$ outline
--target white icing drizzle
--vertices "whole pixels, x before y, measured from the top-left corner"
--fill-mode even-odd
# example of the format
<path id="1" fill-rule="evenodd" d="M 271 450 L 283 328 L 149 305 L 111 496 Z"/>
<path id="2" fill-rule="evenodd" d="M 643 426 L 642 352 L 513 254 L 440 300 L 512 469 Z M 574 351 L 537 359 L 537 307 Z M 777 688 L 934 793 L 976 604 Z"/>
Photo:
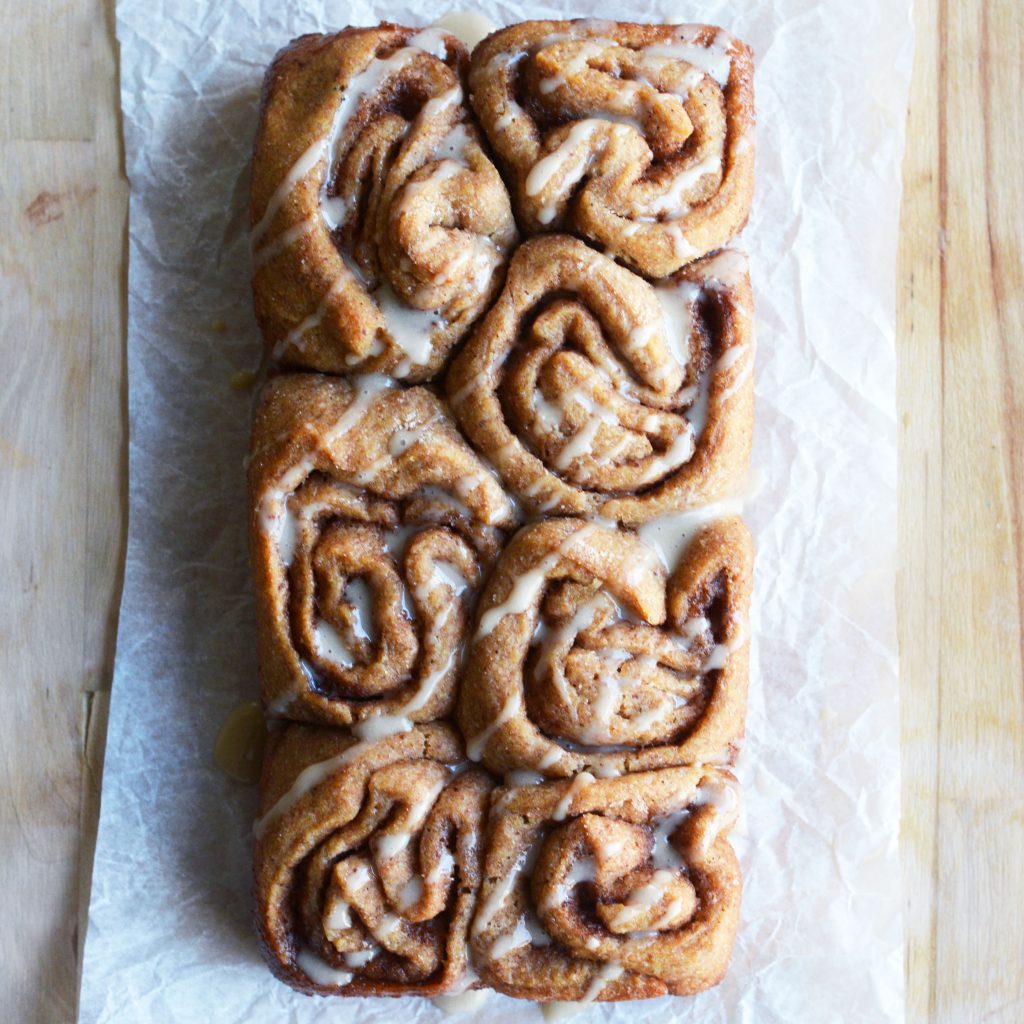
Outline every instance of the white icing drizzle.
<path id="1" fill-rule="evenodd" d="M 707 44 L 696 43 L 693 38 L 686 38 L 689 34 L 685 29 L 680 31 L 678 41 L 670 43 L 660 43 L 645 47 L 642 51 L 646 56 L 684 61 L 707 74 L 722 87 L 727 85 L 731 72 L 731 59 L 728 52 L 731 40 L 722 33 L 717 33 L 713 40 Z"/>
<path id="2" fill-rule="evenodd" d="M 722 163 L 721 153 L 712 153 L 703 160 L 676 173 L 667 191 L 651 200 L 644 212 L 651 215 L 667 214 L 672 219 L 681 218 L 689 211 L 689 205 L 683 202 L 683 194 L 694 186 L 705 176 L 720 170 Z"/>
<path id="3" fill-rule="evenodd" d="M 371 742 L 393 735 L 411 731 L 414 725 L 411 719 L 400 714 L 396 713 L 385 715 L 372 715 L 352 726 L 352 732 L 361 740 Z"/>
<path id="4" fill-rule="evenodd" d="M 260 502 L 258 514 L 261 528 L 286 568 L 291 564 L 297 532 L 293 516 L 287 508 L 287 496 L 294 492 L 308 476 L 314 465 L 314 453 L 310 453 L 303 460 L 289 468 L 278 481 L 277 486 L 267 491 Z M 344 433 L 356 426 L 379 395 L 393 386 L 393 382 L 382 375 L 371 374 L 353 378 L 353 395 L 351 401 L 336 423 L 319 438 L 319 448 L 328 449 Z"/>
<path id="5" fill-rule="evenodd" d="M 746 495 L 727 498 L 689 511 L 660 516 L 641 525 L 636 529 L 642 541 L 656 552 L 663 565 L 670 570 L 675 568 L 690 541 L 703 526 L 720 518 L 742 514 Z"/>
<path id="6" fill-rule="evenodd" d="M 500 877 L 494 888 L 488 895 L 487 899 L 480 903 L 471 928 L 471 934 L 475 937 L 483 933 L 487 928 L 494 916 L 501 908 L 512 891 L 520 875 L 525 868 L 530 851 L 526 850 L 520 855 L 516 863 L 508 873 Z"/>
<path id="7" fill-rule="evenodd" d="M 525 181 L 525 192 L 527 196 L 535 196 L 543 192 L 551 180 L 563 170 L 569 159 L 581 146 L 585 146 L 595 131 L 601 128 L 602 120 L 591 118 L 576 122 L 556 149 L 539 160 L 531 169 Z M 564 195 L 583 177 L 594 154 L 584 149 L 575 162 L 562 173 L 558 191 L 559 195 Z"/>
<path id="8" fill-rule="evenodd" d="M 567 84 L 566 76 L 573 76 L 579 74 L 585 69 L 590 58 L 602 54 L 608 41 L 588 40 L 580 45 L 576 52 L 566 64 L 564 72 L 545 78 L 540 82 L 539 89 L 542 94 L 548 94 L 557 90 Z"/>
<path id="9" fill-rule="evenodd" d="M 344 930 L 352 926 L 352 916 L 349 904 L 340 899 L 336 899 L 332 904 L 329 912 L 324 921 L 325 930 L 335 932 Z"/>
<path id="10" fill-rule="evenodd" d="M 520 918 L 517 922 L 515 930 L 500 936 L 492 943 L 487 954 L 490 959 L 500 959 L 515 949 L 531 943 L 531 936 L 524 919 Z"/>
<path id="11" fill-rule="evenodd" d="M 476 736 L 468 739 L 466 745 L 467 757 L 472 761 L 479 762 L 488 742 L 498 729 L 520 712 L 522 704 L 522 696 L 517 690 L 507 699 L 496 717 Z"/>
<path id="12" fill-rule="evenodd" d="M 484 381 L 485 375 L 483 371 L 475 374 L 460 388 L 450 396 L 450 401 L 453 406 L 458 406 L 475 391 L 484 385 Z"/>
<path id="13" fill-rule="evenodd" d="M 400 300 L 389 283 L 385 281 L 373 294 L 385 320 L 391 340 L 405 355 L 411 365 L 425 365 L 429 360 L 433 351 L 432 334 L 435 328 L 446 326 L 445 322 L 436 310 L 422 310 L 409 307 Z"/>
<path id="14" fill-rule="evenodd" d="M 485 37 L 497 29 L 497 25 L 490 19 L 478 11 L 451 11 L 434 22 L 434 26 L 445 30 L 458 38 L 471 50 Z"/>
<path id="15" fill-rule="evenodd" d="M 548 751 L 538 760 L 538 766 L 541 770 L 545 770 L 551 767 L 565 756 L 565 751 L 560 748 L 556 745 L 552 744 Z"/>
<path id="16" fill-rule="evenodd" d="M 325 661 L 329 661 L 344 668 L 352 667 L 355 663 L 354 655 L 345 640 L 332 624 L 325 620 L 318 618 L 315 623 L 313 634 L 313 647 L 318 657 Z"/>
<path id="17" fill-rule="evenodd" d="M 309 315 L 276 344 L 273 351 L 273 358 L 278 361 L 289 347 L 294 347 L 300 351 L 304 349 L 304 339 L 306 334 L 320 325 L 333 299 L 344 290 L 345 285 L 352 279 L 350 274 L 347 270 L 339 274 L 324 296 L 315 312 Z"/>
<path id="18" fill-rule="evenodd" d="M 681 466 L 691 458 L 695 449 L 694 429 L 691 422 L 690 429 L 682 430 L 674 439 L 671 444 L 664 452 L 649 459 L 646 466 L 637 478 L 638 485 L 644 485 L 658 479 Z"/>
<path id="19" fill-rule="evenodd" d="M 596 1000 L 605 987 L 623 975 L 624 969 L 618 962 L 611 961 L 602 965 L 579 1001 L 554 1001 L 543 1004 L 542 1009 L 544 1020 L 550 1024 L 570 1018 Z"/>
<path id="20" fill-rule="evenodd" d="M 558 563 L 571 546 L 576 543 L 594 527 L 589 524 L 575 530 L 564 541 L 558 550 L 546 556 L 531 569 L 515 578 L 508 596 L 504 601 L 485 612 L 481 617 L 474 643 L 488 636 L 506 615 L 519 614 L 530 608 L 543 587 L 546 576 Z"/>
<path id="21" fill-rule="evenodd" d="M 552 815 L 553 821 L 563 821 L 568 814 L 573 801 L 579 792 L 596 782 L 595 776 L 586 770 L 576 776 L 557 805 Z"/>
<path id="22" fill-rule="evenodd" d="M 747 360 L 731 384 L 720 393 L 719 400 L 723 405 L 731 399 L 747 381 L 752 375 L 754 362 L 752 358 Z M 744 347 L 736 346 L 729 350 L 723 355 L 722 359 L 731 352 Z"/>
<path id="23" fill-rule="evenodd" d="M 437 884 L 445 876 L 450 875 L 455 865 L 454 859 L 450 851 L 446 848 L 442 848 L 436 864 L 424 875 L 423 880 L 426 885 L 431 887 Z"/>
<path id="24" fill-rule="evenodd" d="M 348 881 L 351 888 L 355 891 L 359 891 L 371 882 L 372 874 L 367 864 L 360 863 L 352 873 Z"/>
<path id="25" fill-rule="evenodd" d="M 574 861 L 564 879 L 555 886 L 539 908 L 543 912 L 548 912 L 563 904 L 577 885 L 586 882 L 594 882 L 596 875 L 596 863 L 593 857 L 581 857 Z"/>
<path id="26" fill-rule="evenodd" d="M 458 497 L 446 489 L 433 485 L 425 485 L 420 492 L 422 496 L 451 507 L 461 516 L 470 520 L 474 518 L 473 514 L 466 504 Z"/>
<path id="27" fill-rule="evenodd" d="M 430 99 L 423 107 L 417 116 L 417 121 L 429 121 L 442 116 L 452 107 L 461 103 L 463 99 L 463 93 L 460 85 L 456 85 L 439 95 Z"/>
<path id="28" fill-rule="evenodd" d="M 680 260 L 689 261 L 701 255 L 701 251 L 699 247 L 693 245 L 686 236 L 680 223 L 676 221 L 665 221 L 661 224 L 666 230 L 672 240 L 674 253 Z"/>
<path id="29" fill-rule="evenodd" d="M 375 853 L 384 860 L 393 858 L 403 851 L 412 839 L 414 831 L 422 824 L 444 787 L 444 781 L 437 783 L 409 807 L 405 817 L 406 827 L 399 831 L 376 835 L 372 841 Z"/>
<path id="30" fill-rule="evenodd" d="M 706 778 L 701 781 L 690 807 L 711 806 L 714 815 L 711 825 L 707 827 L 703 836 L 701 851 L 702 856 L 706 856 L 719 834 L 735 820 L 740 811 L 740 796 L 738 790 L 728 780 L 711 781 Z"/>
<path id="31" fill-rule="evenodd" d="M 381 918 L 379 923 L 372 931 L 376 938 L 382 942 L 395 932 L 402 929 L 402 920 L 397 915 L 390 913 L 385 913 Z"/>
<path id="32" fill-rule="evenodd" d="M 560 551 L 548 555 L 528 571 L 516 577 L 509 594 L 504 601 L 488 610 L 481 617 L 474 643 L 488 636 L 506 615 L 521 614 L 531 607 L 544 584 L 547 574 L 558 565 L 561 557 Z"/>
<path id="33" fill-rule="evenodd" d="M 548 664 L 551 654 L 556 648 L 572 646 L 580 632 L 591 626 L 598 612 L 607 602 L 600 592 L 580 606 L 570 620 L 550 630 L 542 639 L 540 659 L 543 664 Z M 569 690 L 564 671 L 564 665 L 560 659 L 553 665 L 552 680 L 564 702 L 569 702 Z"/>
<path id="34" fill-rule="evenodd" d="M 296 957 L 295 964 L 312 981 L 316 984 L 325 987 L 343 986 L 351 982 L 353 976 L 351 972 L 332 967 L 315 952 L 308 948 L 302 948 Z"/>
<path id="35" fill-rule="evenodd" d="M 299 157 L 289 170 L 285 177 L 272 195 L 259 222 L 252 228 L 250 236 L 250 245 L 253 252 L 261 245 L 275 217 L 292 191 L 318 164 L 323 157 L 326 143 L 325 138 L 319 138 L 312 143 Z"/>
<path id="36" fill-rule="evenodd" d="M 746 346 L 743 344 L 735 344 L 726 350 L 716 362 L 713 369 L 714 374 L 727 372 L 746 352 Z"/>
<path id="37" fill-rule="evenodd" d="M 743 646 L 746 639 L 745 633 L 740 624 L 735 627 L 735 634 L 729 642 L 715 644 L 702 666 L 702 671 L 707 672 L 724 668 L 729 657 Z"/>
<path id="38" fill-rule="evenodd" d="M 554 460 L 555 467 L 563 471 L 569 468 L 575 459 L 592 451 L 593 442 L 602 423 L 619 425 L 620 421 L 614 413 L 596 403 L 586 391 L 576 387 L 565 396 L 566 401 L 574 401 L 581 405 L 588 413 L 588 417 L 581 429 L 575 433 Z"/>
<path id="39" fill-rule="evenodd" d="M 616 929 L 628 929 L 633 922 L 653 906 L 657 905 L 664 897 L 667 887 L 676 877 L 674 871 L 665 868 L 655 870 L 649 883 L 633 891 L 625 903 L 617 913 L 612 923 Z M 661 916 L 670 920 L 674 913 L 668 913 Z"/>
<path id="40" fill-rule="evenodd" d="M 447 992 L 443 995 L 435 997 L 432 1001 L 442 1011 L 450 1014 L 463 1012 L 478 1008 L 485 1001 L 488 994 L 488 989 L 473 990 L 473 986 L 479 981 L 479 977 L 470 965 L 466 965 L 465 971 L 462 976 L 455 981 Z"/>
<path id="41" fill-rule="evenodd" d="M 350 968 L 357 969 L 363 967 L 368 963 L 380 952 L 380 947 L 374 944 L 357 951 L 347 952 L 343 955 L 346 963 Z"/>
<path id="42" fill-rule="evenodd" d="M 513 769 L 505 774 L 504 780 L 504 784 L 509 787 L 518 788 L 528 787 L 537 785 L 545 781 L 545 777 L 541 774 L 527 769 Z"/>
<path id="43" fill-rule="evenodd" d="M 253 833 L 256 839 L 261 839 L 271 824 L 292 809 L 303 796 L 318 785 L 325 781 L 342 767 L 364 753 L 370 744 L 358 741 L 339 754 L 320 762 L 308 766 L 297 776 L 289 790 L 279 798 L 265 814 L 254 823 Z"/>
<path id="44" fill-rule="evenodd" d="M 259 249 L 253 252 L 251 261 L 253 271 L 258 270 L 285 251 L 300 239 L 313 231 L 316 226 L 316 217 L 309 217 L 291 226 L 283 231 L 271 241 Z"/>
<path id="45" fill-rule="evenodd" d="M 447 1014 L 457 1014 L 470 1012 L 479 1008 L 487 1001 L 489 990 L 485 989 L 469 989 L 459 993 L 451 993 L 433 997 L 432 1002 L 438 1009 Z"/>

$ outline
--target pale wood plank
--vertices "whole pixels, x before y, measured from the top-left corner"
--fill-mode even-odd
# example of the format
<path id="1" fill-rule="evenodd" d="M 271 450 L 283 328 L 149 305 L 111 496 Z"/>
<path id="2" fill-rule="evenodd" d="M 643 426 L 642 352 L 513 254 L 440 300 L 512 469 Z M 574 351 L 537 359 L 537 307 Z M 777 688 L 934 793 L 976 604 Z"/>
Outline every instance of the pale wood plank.
<path id="1" fill-rule="evenodd" d="M 1024 9 L 1016 1 L 966 4 L 950 0 L 918 2 L 919 52 L 912 107 L 901 289 L 902 527 L 901 641 L 903 654 L 905 871 L 908 884 L 909 1020 L 1017 1022 L 1024 1018 L 1024 878 L 1018 862 L 1024 839 L 1024 707 L 1021 683 L 1021 488 L 1024 472 L 1021 444 L 1021 277 L 1022 195 L 1020 141 L 1024 127 L 1020 69 Z"/>
<path id="2" fill-rule="evenodd" d="M 84 759 L 78 875 L 77 952 L 75 998 L 85 935 L 99 805 L 106 729 L 127 532 L 127 372 L 124 340 L 127 315 L 126 247 L 128 186 L 121 171 L 123 164 L 115 39 L 113 0 L 95 4 L 92 53 L 94 66 L 96 183 L 92 279 L 92 323 L 86 422 L 90 470 L 87 480 L 86 531 L 88 578 L 81 594 L 86 625 L 83 646 L 83 738 Z"/>
<path id="3" fill-rule="evenodd" d="M 938 719 L 939 655 L 938 606 L 942 583 L 942 561 L 933 554 L 941 548 L 941 503 L 943 456 L 940 315 L 941 286 L 939 217 L 940 213 L 939 138 L 939 24 L 937 0 L 919 0 L 915 15 L 916 51 L 908 116 L 898 276 L 898 394 L 900 458 L 899 489 L 899 561 L 897 585 L 898 626 L 901 658 L 902 823 L 901 850 L 904 865 L 907 992 L 907 1020 L 912 1024 L 934 1019 L 932 958 L 937 917 L 934 906 L 937 808 L 935 796 Z"/>
<path id="4" fill-rule="evenodd" d="M 0 69 L 4 69 L 3 91 L 0 95 L 0 139 L 62 139 L 84 141 L 91 139 L 93 132 L 93 26 L 102 3 L 94 0 L 0 0 Z"/>
<path id="5" fill-rule="evenodd" d="M 6 685 L 0 688 L 1 756 L 5 813 L 0 823 L 0 891 L 4 892 L 5 922 L 2 944 L 10 1020 L 69 1020 L 73 1004 L 76 941 L 74 919 L 81 775 L 80 708 L 84 622 L 86 479 L 88 467 L 84 428 L 90 328 L 91 260 L 95 195 L 93 143 L 0 142 L 0 163 L 7 169 L 0 190 L 0 335 L 5 339 L 0 397 L 0 593 L 17 595 L 17 612 L 5 617 L 0 630 Z"/>
<path id="6" fill-rule="evenodd" d="M 125 437 L 123 351 L 123 251 L 126 191 L 120 168 L 111 0 L 78 0 L 72 3 L 4 4 L 0 9 L 0 167 L 0 404 L 0 592 L 15 596 L 11 612 L 0 629 L 0 765 L 0 889 L 4 894 L 5 927 L 0 936 L 0 981 L 4 1019 L 32 1024 L 74 1021 L 77 995 L 80 899 L 86 891 L 96 810 L 106 698 L 91 692 L 108 687 L 123 553 Z"/>

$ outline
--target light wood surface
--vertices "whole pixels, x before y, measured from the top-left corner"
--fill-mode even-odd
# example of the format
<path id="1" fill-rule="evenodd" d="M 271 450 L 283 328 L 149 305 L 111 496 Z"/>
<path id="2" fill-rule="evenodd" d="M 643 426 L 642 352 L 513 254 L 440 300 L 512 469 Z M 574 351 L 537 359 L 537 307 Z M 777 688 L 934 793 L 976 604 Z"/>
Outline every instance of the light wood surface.
<path id="1" fill-rule="evenodd" d="M 1017 0 L 917 0 L 917 59 L 910 111 L 899 279 L 900 558 L 898 596 L 901 652 L 908 1021 L 999 1024 L 1024 1021 L 1024 687 L 1022 680 L 1024 441 L 1024 76 L 1024 5 Z M 126 187 L 122 177 L 111 0 L 0 0 L 0 535 L 0 671 L 0 748 L 3 776 L 0 792 L 0 982 L 5 1020 L 58 1024 L 74 1020 L 81 903 L 86 897 L 125 531 L 124 243 Z"/>
<path id="2" fill-rule="evenodd" d="M 1024 444 L 1024 102 L 1024 5 L 1019 1 L 917 0 L 917 52 L 909 118 L 899 278 L 900 565 L 898 590 L 903 754 L 903 852 L 906 893 L 908 1019 L 970 1024 L 1020 1024 L 1024 1015 L 1024 691 L 1022 676 Z"/>

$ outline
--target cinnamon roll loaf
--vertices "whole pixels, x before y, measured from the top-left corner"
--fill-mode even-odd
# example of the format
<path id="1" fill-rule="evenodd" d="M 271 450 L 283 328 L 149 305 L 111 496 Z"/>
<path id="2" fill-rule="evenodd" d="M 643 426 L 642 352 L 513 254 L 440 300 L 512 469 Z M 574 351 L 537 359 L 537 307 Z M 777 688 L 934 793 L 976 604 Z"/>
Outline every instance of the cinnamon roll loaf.
<path id="1" fill-rule="evenodd" d="M 695 263 L 655 286 L 577 240 L 561 235 L 532 239 L 516 250 L 504 289 L 453 364 L 447 379 L 448 399 L 464 431 L 530 513 L 596 514 L 630 523 L 706 503 L 737 489 L 747 473 L 753 424 L 753 360 L 752 298 L 745 256 L 730 249 Z"/>
<path id="2" fill-rule="evenodd" d="M 255 410 L 248 467 L 249 546 L 256 601 L 262 706 L 269 725 L 253 851 L 261 947 L 276 977 L 307 994 L 456 996 L 485 986 L 525 1000 L 585 1003 L 695 993 L 719 982 L 730 958 L 740 905 L 740 873 L 728 836 L 740 802 L 731 766 L 745 734 L 753 544 L 743 520 L 695 510 L 739 493 L 747 476 L 753 424 L 753 304 L 745 255 L 725 246 L 745 222 L 752 193 L 753 113 L 751 51 L 718 28 L 552 20 L 515 25 L 483 38 L 471 56 L 451 34 L 387 24 L 299 38 L 277 55 L 265 79 L 251 190 L 253 297 L 272 368 Z"/>
<path id="3" fill-rule="evenodd" d="M 464 103 L 465 49 L 456 38 L 435 28 L 422 31 L 387 24 L 373 29 L 348 29 L 335 35 L 305 35 L 279 53 L 267 73 L 253 161 L 251 204 L 254 302 L 271 357 L 288 365 L 335 373 L 380 372 L 418 382 L 436 375 L 451 350 L 500 287 L 505 260 L 516 235 L 506 188 L 484 150 Z"/>
<path id="4" fill-rule="evenodd" d="M 587 20 L 525 22 L 494 33 L 473 50 L 469 79 L 473 106 L 509 180 L 520 222 L 527 232 L 571 229 L 648 276 L 665 277 L 685 264 L 726 244 L 746 222 L 753 190 L 753 64 L 750 49 L 724 31 L 707 25 L 645 25 Z"/>
<path id="5" fill-rule="evenodd" d="M 604 776 L 690 762 L 729 762 L 743 733 L 748 677 L 748 616 L 752 568 L 752 547 L 748 531 L 738 517 L 704 526 L 690 542 L 670 577 L 653 550 L 631 534 L 568 518 L 530 524 L 515 535 L 503 552 L 482 593 L 460 687 L 458 714 L 470 757 L 497 772 L 524 769 L 546 776 L 571 776 L 585 770 Z"/>
<path id="6" fill-rule="evenodd" d="M 261 783 L 260 817 L 256 823 L 255 872 L 258 923 L 265 955 L 275 975 L 301 991 L 353 995 L 435 994 L 468 988 L 473 982 L 467 959 L 467 931 L 480 878 L 481 842 L 491 784 L 483 771 L 455 771 L 462 756 L 462 743 L 449 727 L 435 723 L 365 743 L 332 729 L 291 723 L 271 735 Z"/>
<path id="7" fill-rule="evenodd" d="M 741 883 L 736 857 L 726 837 L 738 811 L 738 795 L 732 775 L 720 769 L 689 767 L 647 772 L 606 780 L 583 774 L 572 780 L 498 789 L 493 800 L 482 883 L 470 934 L 471 959 L 482 982 L 508 995 L 536 1000 L 609 1001 L 673 994 L 689 995 L 716 984 L 725 973 L 738 921 Z"/>
<path id="8" fill-rule="evenodd" d="M 479 582 L 483 565 L 496 553 L 502 530 L 514 524 L 513 507 L 497 482 L 458 434 L 439 399 L 423 388 L 395 389 L 382 377 L 334 379 L 316 375 L 284 375 L 271 380 L 263 393 L 254 422 L 250 466 L 250 554 L 255 586 L 264 708 L 272 714 L 384 731 L 442 717 L 454 707 L 456 673 L 468 623 L 467 593 Z"/>

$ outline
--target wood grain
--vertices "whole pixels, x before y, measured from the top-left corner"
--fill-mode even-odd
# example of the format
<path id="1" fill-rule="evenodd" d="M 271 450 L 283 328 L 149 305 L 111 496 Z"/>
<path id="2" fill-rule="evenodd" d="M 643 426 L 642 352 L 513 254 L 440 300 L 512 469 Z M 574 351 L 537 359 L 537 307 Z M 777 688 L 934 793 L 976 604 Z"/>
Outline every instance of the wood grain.
<path id="1" fill-rule="evenodd" d="M 909 118 L 899 282 L 899 398 L 901 434 L 899 627 L 902 657 L 903 843 L 907 904 L 908 1017 L 910 1021 L 1018 1023 L 1024 1019 L 1024 873 L 1024 691 L 1022 673 L 1024 422 L 1024 299 L 1021 252 L 1024 235 L 1024 180 L 1021 141 L 1024 136 L 1024 6 L 1017 1 L 965 3 L 954 0 L 918 0 L 916 15 L 918 48 Z"/>
<path id="2" fill-rule="evenodd" d="M 1022 674 L 1024 443 L 1024 157 L 1023 5 L 1017 0 L 917 0 L 917 53 L 909 117 L 899 278 L 900 558 L 898 590 L 904 768 L 903 832 L 909 1021 L 1010 1024 L 1024 1020 L 1024 872 L 1024 688 Z M 126 190 L 120 171 L 112 0 L 0 0 L 0 394 L 0 578 L 6 613 L 0 625 L 0 764 L 0 882 L 6 923 L 0 934 L 0 983 L 5 1020 L 51 1024 L 74 1020 L 80 909 L 85 904 L 123 549 L 125 517 L 124 236 Z"/>
<path id="3" fill-rule="evenodd" d="M 86 772 L 83 738 L 94 693 L 109 685 L 117 597 L 123 559 L 125 454 L 122 268 L 126 189 L 120 174 L 111 8 L 94 2 L 4 4 L 0 35 L 0 96 L 0 347 L 0 587 L 6 610 L 0 621 L 0 764 L 0 890 L 4 914 L 0 943 L 0 987 L 5 1021 L 53 1024 L 74 1021 L 77 983 L 81 870 L 95 818 L 95 774 Z"/>

